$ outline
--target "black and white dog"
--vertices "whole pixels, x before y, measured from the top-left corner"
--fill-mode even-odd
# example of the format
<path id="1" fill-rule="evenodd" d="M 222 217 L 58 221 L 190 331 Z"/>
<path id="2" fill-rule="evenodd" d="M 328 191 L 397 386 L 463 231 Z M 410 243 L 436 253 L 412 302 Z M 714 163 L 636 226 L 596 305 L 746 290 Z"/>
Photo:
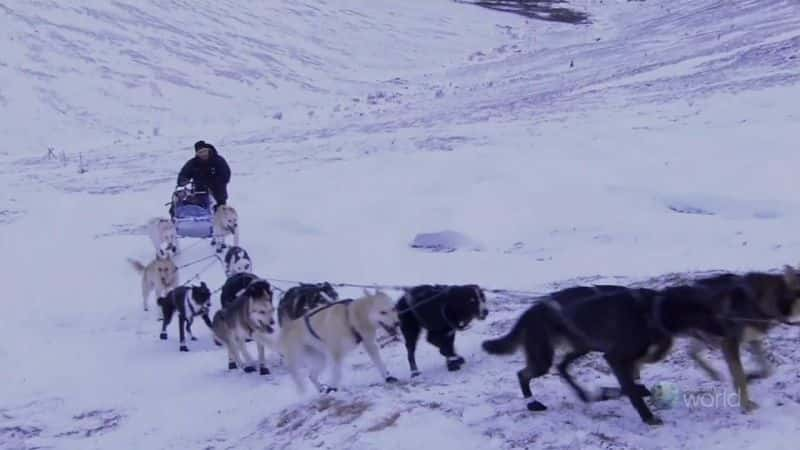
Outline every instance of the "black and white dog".
<path id="1" fill-rule="evenodd" d="M 406 290 L 405 294 L 399 299 L 396 305 L 407 350 L 408 360 L 412 377 L 420 375 L 415 358 L 415 352 L 418 339 L 423 328 L 427 330 L 427 341 L 435 346 L 446 359 L 446 366 L 449 371 L 459 370 L 466 360 L 455 352 L 454 343 L 456 331 L 464 330 L 474 318 L 485 320 L 488 315 L 485 295 L 479 285 L 421 285 Z"/>
<path id="2" fill-rule="evenodd" d="M 305 284 L 301 284 L 288 289 L 283 295 L 278 306 L 278 322 L 281 327 L 286 320 L 296 320 L 304 316 L 306 312 L 323 305 L 333 303 L 339 300 L 339 295 L 329 282 L 320 282 L 322 283 Z"/>
<path id="3" fill-rule="evenodd" d="M 188 348 L 186 344 L 184 329 L 192 341 L 197 339 L 191 333 L 191 326 L 195 317 L 201 317 L 211 330 L 211 324 L 209 313 L 211 293 L 205 283 L 201 282 L 200 286 L 179 286 L 169 291 L 165 297 L 158 298 L 157 303 L 161 307 L 163 316 L 162 330 L 159 338 L 166 341 L 167 337 L 166 330 L 175 312 L 178 311 L 179 323 L 180 351 L 187 352 Z"/>
<path id="4" fill-rule="evenodd" d="M 235 274 L 245 272 L 253 272 L 253 263 L 248 253 L 244 248 L 237 246 L 233 246 L 228 248 L 224 258 L 225 270 L 226 277 L 230 277 Z"/>
<path id="5" fill-rule="evenodd" d="M 271 286 L 268 281 L 264 280 L 253 274 L 248 272 L 238 272 L 228 277 L 221 290 L 220 299 L 222 309 L 228 306 L 252 284 L 257 282 L 261 284 L 263 289 L 267 292 L 271 301 L 273 294 Z"/>

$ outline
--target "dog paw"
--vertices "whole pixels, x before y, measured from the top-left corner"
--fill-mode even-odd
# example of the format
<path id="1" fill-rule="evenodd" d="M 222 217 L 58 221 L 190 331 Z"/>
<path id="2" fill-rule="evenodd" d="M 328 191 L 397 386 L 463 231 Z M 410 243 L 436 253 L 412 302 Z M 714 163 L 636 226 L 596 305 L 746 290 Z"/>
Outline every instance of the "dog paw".
<path id="1" fill-rule="evenodd" d="M 751 400 L 747 400 L 749 401 L 744 402 L 743 401 L 741 406 L 744 413 L 749 413 L 754 411 L 759 408 L 759 405 L 755 402 Z"/>
<path id="2" fill-rule="evenodd" d="M 269 375 L 270 373 L 269 369 L 266 367 L 260 367 L 259 374 L 263 376 L 264 375 Z"/>
<path id="3" fill-rule="evenodd" d="M 245 366 L 243 370 L 244 370 L 245 373 L 252 373 L 256 370 L 254 366 Z"/>
<path id="4" fill-rule="evenodd" d="M 768 373 L 760 372 L 752 372 L 746 374 L 746 378 L 747 382 L 750 382 L 767 378 L 769 375 Z"/>
<path id="5" fill-rule="evenodd" d="M 644 419 L 644 422 L 649 425 L 654 426 L 659 426 L 664 424 L 663 420 L 656 416 L 652 416 L 647 419 Z"/>
<path id="6" fill-rule="evenodd" d="M 388 383 L 396 383 L 399 381 L 396 377 L 392 376 L 389 376 L 384 380 Z"/>
<path id="7" fill-rule="evenodd" d="M 411 371 L 411 377 L 414 378 L 420 375 L 422 373 L 418 370 L 413 370 L 415 371 Z"/>
<path id="8" fill-rule="evenodd" d="M 187 346 L 185 345 L 181 345 L 179 350 L 181 351 L 179 352 L 188 352 L 189 350 Z"/>
<path id="9" fill-rule="evenodd" d="M 228 366 L 228 370 L 233 370 L 237 369 L 237 364 L 234 362 L 229 362 Z"/>
<path id="10" fill-rule="evenodd" d="M 463 363 L 460 363 L 456 360 L 448 360 L 446 364 L 448 372 L 449 371 L 459 371 Z"/>
<path id="11" fill-rule="evenodd" d="M 197 341 L 197 338 L 193 336 L 192 337 L 191 335 L 190 340 L 195 341 Z"/>
<path id="12" fill-rule="evenodd" d="M 167 334 L 166 332 L 162 332 L 161 334 L 160 332 L 159 338 L 162 340 L 167 340 L 168 338 Z"/>
<path id="13" fill-rule="evenodd" d="M 543 411 L 547 409 L 545 405 L 538 401 L 535 400 L 530 402 L 527 405 L 527 409 L 530 411 L 536 411 L 534 412 Z"/>

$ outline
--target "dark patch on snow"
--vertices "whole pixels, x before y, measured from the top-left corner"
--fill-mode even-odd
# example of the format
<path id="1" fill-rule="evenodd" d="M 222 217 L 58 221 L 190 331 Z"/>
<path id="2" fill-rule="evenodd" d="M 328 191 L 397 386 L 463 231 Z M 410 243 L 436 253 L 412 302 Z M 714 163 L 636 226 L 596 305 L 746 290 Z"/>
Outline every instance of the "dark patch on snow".
<path id="1" fill-rule="evenodd" d="M 683 214 L 708 215 L 715 215 L 716 213 L 705 209 L 688 205 L 668 205 L 668 209 L 675 212 Z"/>
<path id="2" fill-rule="evenodd" d="M 44 429 L 34 426 L 16 425 L 18 426 L 9 426 L 0 428 L 0 437 L 2 440 L 0 443 L 4 443 L 8 439 L 18 440 L 21 439 L 28 439 L 39 436 Z"/>
<path id="3" fill-rule="evenodd" d="M 566 0 L 454 0 L 458 3 L 462 3 L 471 4 L 493 10 L 517 14 L 532 19 L 573 24 L 585 24 L 590 23 L 588 14 L 560 5 L 567 5 Z"/>
<path id="4" fill-rule="evenodd" d="M 107 237 L 125 235 L 145 235 L 147 231 L 146 225 L 122 224 L 112 224 L 112 231 L 95 235 L 95 238 Z"/>
<path id="5" fill-rule="evenodd" d="M 79 423 L 78 427 L 72 430 L 57 434 L 56 437 L 76 436 L 83 437 L 91 437 L 117 428 L 121 423 L 123 416 L 113 410 L 93 410 L 73 416 L 73 419 Z"/>
<path id="6" fill-rule="evenodd" d="M 450 253 L 458 250 L 479 251 L 483 250 L 482 246 L 478 243 L 464 234 L 450 230 L 443 231 L 417 234 L 410 245 L 411 247 L 432 252 L 439 252 Z"/>

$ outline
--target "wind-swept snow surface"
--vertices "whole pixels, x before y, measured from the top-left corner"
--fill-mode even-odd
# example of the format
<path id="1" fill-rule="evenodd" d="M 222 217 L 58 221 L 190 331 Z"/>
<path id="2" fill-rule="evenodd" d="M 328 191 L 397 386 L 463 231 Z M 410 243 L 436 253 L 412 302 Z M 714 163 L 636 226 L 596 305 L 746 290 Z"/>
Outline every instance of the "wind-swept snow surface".
<path id="1" fill-rule="evenodd" d="M 589 23 L 574 25 L 532 19 L 443 0 L 420 2 L 185 2 L 7 2 L 0 7 L 2 21 L 0 182 L 4 187 L 0 209 L 4 312 L 0 336 L 0 448 L 302 449 L 672 448 L 795 448 L 800 437 L 797 329 L 775 328 L 768 345 L 777 373 L 750 388 L 759 410 L 745 416 L 730 400 L 730 381 L 712 382 L 688 360 L 681 341 L 666 361 L 644 368 L 643 381 L 676 383 L 681 399 L 671 409 L 656 409 L 666 424 L 655 429 L 642 424 L 626 399 L 583 405 L 553 373 L 534 381 L 533 389 L 550 410 L 535 414 L 526 410 L 515 378 L 523 357 L 494 357 L 481 352 L 480 341 L 505 333 L 532 299 L 519 293 L 491 294 L 489 318 L 458 334 L 455 347 L 468 360 L 460 372 L 448 372 L 438 351 L 423 341 L 418 348 L 421 377 L 410 379 L 403 343 L 386 345 L 381 354 L 400 384 L 385 386 L 363 350 L 347 360 L 343 390 L 330 396 L 297 395 L 278 354 L 269 354 L 269 377 L 227 370 L 226 354 L 197 321 L 189 353 L 178 353 L 177 324 L 170 325 L 168 342 L 158 340 L 157 312 L 142 312 L 138 276 L 124 259 L 150 260 L 154 251 L 141 226 L 152 216 L 164 216 L 177 171 L 199 138 L 214 144 L 233 168 L 229 203 L 239 210 L 243 245 L 254 260 L 255 271 L 285 290 L 295 281 L 404 286 L 426 283 L 467 283 L 534 294 L 585 282 L 662 285 L 714 270 L 769 270 L 800 262 L 797 131 L 800 124 L 800 5 L 784 1 L 718 1 L 572 2 L 570 6 L 589 15 Z M 602 359 L 590 357 L 574 365 L 575 376 L 591 389 L 615 383 Z M 221 265 L 209 259 L 180 269 L 182 282 L 197 276 L 214 289 L 225 281 Z M 177 261 L 180 266 L 211 254 L 209 242 L 186 240 Z M 416 237 L 432 235 L 457 251 L 423 251 L 412 246 Z M 360 296 L 359 288 L 341 288 L 341 297 Z M 710 353 L 714 365 L 727 374 L 720 356 Z"/>

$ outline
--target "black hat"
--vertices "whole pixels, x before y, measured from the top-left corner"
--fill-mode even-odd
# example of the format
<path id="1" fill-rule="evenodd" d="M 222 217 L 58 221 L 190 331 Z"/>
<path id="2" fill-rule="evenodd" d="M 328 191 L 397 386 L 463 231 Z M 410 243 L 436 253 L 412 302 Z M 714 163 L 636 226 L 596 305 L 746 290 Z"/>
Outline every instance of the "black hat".
<path id="1" fill-rule="evenodd" d="M 198 141 L 194 144 L 195 153 L 196 152 L 204 148 L 213 149 L 213 146 L 209 144 L 202 140 Z"/>

